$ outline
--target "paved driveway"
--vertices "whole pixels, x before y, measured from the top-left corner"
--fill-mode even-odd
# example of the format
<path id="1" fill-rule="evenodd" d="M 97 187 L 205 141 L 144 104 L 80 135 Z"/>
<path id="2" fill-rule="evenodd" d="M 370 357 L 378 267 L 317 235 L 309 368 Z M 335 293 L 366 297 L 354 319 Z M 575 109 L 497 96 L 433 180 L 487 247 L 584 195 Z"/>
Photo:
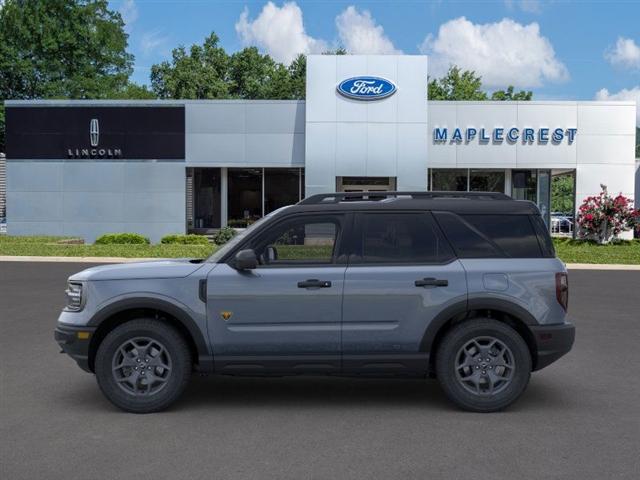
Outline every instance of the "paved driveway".
<path id="1" fill-rule="evenodd" d="M 70 264 L 0 262 L 0 361 L 1 374 L 0 477 L 4 479 L 215 479 L 236 478 L 259 479 L 438 479 L 531 479 L 566 478 L 587 479 L 640 478 L 640 272 L 572 271 L 570 310 L 578 328 L 575 350 L 555 365 L 535 374 L 524 397 L 507 412 L 487 415 L 461 412 L 449 406 L 435 381 L 302 378 L 263 379 L 195 378 L 182 399 L 168 412 L 144 416 L 123 414 L 101 397 L 93 376 L 81 372 L 69 358 L 60 354 L 51 336 L 57 314 L 62 305 L 65 277 L 85 266 Z"/>

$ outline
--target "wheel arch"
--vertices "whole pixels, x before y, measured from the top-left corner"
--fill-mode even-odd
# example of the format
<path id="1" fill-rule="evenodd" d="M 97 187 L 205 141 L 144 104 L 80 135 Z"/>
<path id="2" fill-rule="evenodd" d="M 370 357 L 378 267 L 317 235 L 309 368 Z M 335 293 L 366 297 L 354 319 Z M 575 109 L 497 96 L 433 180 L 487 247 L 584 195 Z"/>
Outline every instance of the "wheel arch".
<path id="1" fill-rule="evenodd" d="M 112 303 L 102 308 L 91 319 L 87 325 L 97 327 L 89 344 L 88 361 L 90 371 L 95 371 L 94 363 L 97 350 L 104 337 L 114 328 L 130 320 L 137 318 L 149 317 L 166 322 L 178 330 L 185 338 L 189 346 L 197 370 L 205 372 L 213 370 L 213 361 L 204 335 L 197 323 L 185 309 L 169 301 L 156 298 L 125 298 Z"/>
<path id="2" fill-rule="evenodd" d="M 519 333 L 527 345 L 531 356 L 533 371 L 537 366 L 537 349 L 535 339 L 529 325 L 539 325 L 534 317 L 524 308 L 512 302 L 500 299 L 475 299 L 459 302 L 448 307 L 435 317 L 426 330 L 421 343 L 421 351 L 429 352 L 429 374 L 435 372 L 435 361 L 437 349 L 445 335 L 453 326 L 462 321 L 474 318 L 491 318 L 507 324 Z"/>

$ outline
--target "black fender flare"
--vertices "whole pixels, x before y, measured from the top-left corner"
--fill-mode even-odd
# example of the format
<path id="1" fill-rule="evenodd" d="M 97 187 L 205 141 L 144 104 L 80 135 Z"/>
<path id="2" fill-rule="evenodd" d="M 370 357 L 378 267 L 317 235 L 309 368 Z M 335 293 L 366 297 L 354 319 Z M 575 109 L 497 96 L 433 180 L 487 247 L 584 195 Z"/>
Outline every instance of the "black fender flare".
<path id="1" fill-rule="evenodd" d="M 164 299 L 155 297 L 128 297 L 123 299 L 117 300 L 103 307 L 92 316 L 87 325 L 98 328 L 105 320 L 117 314 L 128 310 L 141 309 L 147 309 L 163 311 L 175 318 L 187 331 L 191 337 L 195 345 L 198 357 L 198 370 L 203 371 L 212 371 L 213 367 L 213 359 L 207 342 L 204 333 L 188 311 L 186 307 L 181 306 Z"/>
<path id="2" fill-rule="evenodd" d="M 528 327 L 539 325 L 535 318 L 531 313 L 521 306 L 509 300 L 497 298 L 472 298 L 454 303 L 443 310 L 430 322 L 423 336 L 421 343 L 421 351 L 429 353 L 438 333 L 445 324 L 453 318 L 466 315 L 469 312 L 475 310 L 496 310 L 504 312 L 522 322 Z"/>

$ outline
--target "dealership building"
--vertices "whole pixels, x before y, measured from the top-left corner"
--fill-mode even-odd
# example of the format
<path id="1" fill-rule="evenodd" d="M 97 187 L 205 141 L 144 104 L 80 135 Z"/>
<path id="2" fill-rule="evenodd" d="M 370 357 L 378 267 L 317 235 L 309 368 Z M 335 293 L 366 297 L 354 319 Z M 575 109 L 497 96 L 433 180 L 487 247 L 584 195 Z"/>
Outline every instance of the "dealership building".
<path id="1" fill-rule="evenodd" d="M 632 102 L 536 101 L 518 102 L 452 102 L 427 100 L 428 57 L 397 55 L 313 55 L 308 57 L 306 101 L 230 100 L 119 101 L 6 101 L 6 189 L 7 233 L 15 235 L 47 234 L 84 237 L 89 242 L 106 232 L 139 232 L 156 241 L 170 233 L 210 233 L 226 225 L 241 227 L 274 210 L 311 194 L 338 191 L 387 190 L 416 191 L 434 190 L 493 191 L 536 202 L 550 224 L 550 186 L 553 175 L 572 174 L 576 204 L 599 191 L 602 183 L 612 192 L 634 197 L 636 105 Z"/>

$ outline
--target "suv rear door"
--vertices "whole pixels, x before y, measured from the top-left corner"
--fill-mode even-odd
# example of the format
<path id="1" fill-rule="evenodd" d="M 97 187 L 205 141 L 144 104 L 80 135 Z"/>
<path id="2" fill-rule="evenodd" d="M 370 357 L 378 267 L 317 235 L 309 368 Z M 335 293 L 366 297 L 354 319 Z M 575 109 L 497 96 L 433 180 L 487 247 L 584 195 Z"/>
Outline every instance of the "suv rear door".
<path id="1" fill-rule="evenodd" d="M 340 328 L 343 286 L 346 261 L 338 258 L 347 214 L 293 214 L 274 223 L 239 247 L 254 249 L 261 263 L 255 270 L 238 271 L 226 263 L 219 264 L 209 273 L 207 285 L 207 308 L 209 336 L 213 349 L 216 370 L 223 373 L 324 372 L 340 372 Z"/>
<path id="2" fill-rule="evenodd" d="M 467 291 L 465 272 L 430 213 L 422 211 L 397 212 L 388 210 L 356 213 L 349 262 L 345 277 L 342 338 L 343 370 L 352 373 L 381 372 L 425 372 L 428 367 L 428 355 L 422 343 L 425 332 L 433 318 L 446 308 L 458 303 L 466 305 Z"/>

